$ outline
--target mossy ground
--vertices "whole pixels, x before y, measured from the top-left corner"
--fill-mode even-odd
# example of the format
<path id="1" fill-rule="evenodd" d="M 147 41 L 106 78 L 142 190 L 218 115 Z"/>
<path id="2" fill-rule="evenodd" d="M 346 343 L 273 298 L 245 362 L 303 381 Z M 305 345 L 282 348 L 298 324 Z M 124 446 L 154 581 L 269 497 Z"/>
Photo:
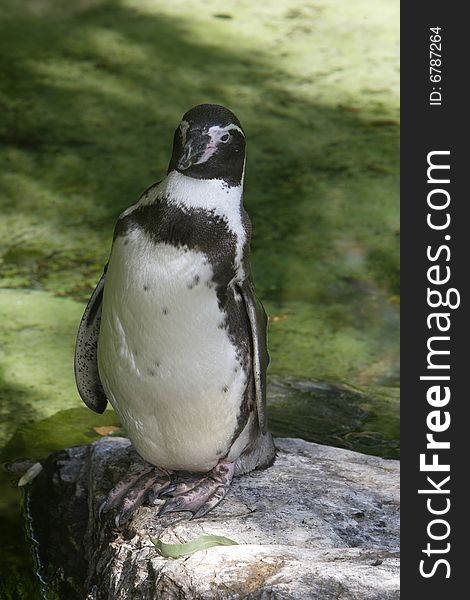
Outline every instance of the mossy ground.
<path id="1" fill-rule="evenodd" d="M 252 264 L 257 287 L 270 315 L 271 372 L 283 376 L 324 379 L 352 384 L 367 392 L 365 430 L 392 440 L 398 437 L 397 371 L 398 365 L 398 3 L 394 0 L 317 0 L 284 0 L 269 3 L 211 0 L 78 0 L 69 3 L 58 0 L 0 0 L 0 272 L 5 290 L 0 295 L 3 322 L 1 363 L 2 439 L 7 440 L 19 425 L 29 425 L 64 410 L 81 408 L 72 380 L 72 356 L 75 332 L 84 301 L 98 279 L 109 252 L 114 221 L 120 212 L 135 201 L 142 190 L 165 173 L 174 128 L 187 108 L 201 102 L 222 103 L 235 110 L 249 135 L 245 203 L 253 222 Z M 80 435 L 94 430 L 88 422 Z"/>

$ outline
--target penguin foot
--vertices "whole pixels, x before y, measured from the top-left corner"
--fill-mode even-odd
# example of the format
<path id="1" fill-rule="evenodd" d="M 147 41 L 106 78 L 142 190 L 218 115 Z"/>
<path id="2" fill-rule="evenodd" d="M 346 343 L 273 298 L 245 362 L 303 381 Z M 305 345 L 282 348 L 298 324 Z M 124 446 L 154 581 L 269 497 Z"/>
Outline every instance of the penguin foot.
<path id="1" fill-rule="evenodd" d="M 187 511 L 192 512 L 192 518 L 196 518 L 204 516 L 218 504 L 226 495 L 230 487 L 234 472 L 235 463 L 222 460 L 204 477 L 193 482 L 189 483 L 180 483 L 170 487 L 162 494 L 165 496 L 171 496 L 160 511 L 159 516 L 172 512 Z"/>
<path id="2" fill-rule="evenodd" d="M 115 520 L 116 527 L 123 525 L 142 504 L 146 501 L 151 504 L 170 486 L 172 479 L 172 472 L 150 465 L 147 468 L 131 475 L 120 481 L 109 493 L 106 499 L 101 505 L 99 509 L 99 517 L 113 509 L 118 508 Z"/>

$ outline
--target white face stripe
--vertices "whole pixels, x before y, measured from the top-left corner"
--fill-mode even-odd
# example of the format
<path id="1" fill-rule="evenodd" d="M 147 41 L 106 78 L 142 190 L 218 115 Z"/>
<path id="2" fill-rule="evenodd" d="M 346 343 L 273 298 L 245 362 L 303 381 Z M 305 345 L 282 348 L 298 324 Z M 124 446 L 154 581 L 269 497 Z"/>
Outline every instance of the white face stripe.
<path id="1" fill-rule="evenodd" d="M 210 137 L 210 142 L 206 149 L 204 153 L 195 164 L 201 164 L 206 162 L 217 150 L 219 144 L 223 144 L 226 143 L 220 139 L 232 130 L 238 130 L 245 138 L 243 131 L 239 127 L 234 124 L 230 124 L 222 128 L 221 126 L 215 125 L 209 128 L 208 133 Z"/>
<path id="2" fill-rule="evenodd" d="M 208 132 L 211 138 L 219 138 L 226 133 L 232 130 L 238 131 L 244 137 L 246 136 L 241 128 L 234 124 L 230 124 L 222 128 L 220 125 L 215 125 L 209 128 Z M 185 120 L 182 120 L 179 126 L 181 132 L 183 145 L 184 145 L 189 127 L 189 122 Z"/>
<path id="3" fill-rule="evenodd" d="M 189 128 L 189 124 L 186 120 L 182 120 L 179 126 L 181 132 L 182 140 L 182 144 L 184 145 L 186 140 L 187 132 Z"/>
<path id="4" fill-rule="evenodd" d="M 216 151 L 219 143 L 226 143 L 220 140 L 221 138 L 232 130 L 237 130 L 244 138 L 245 136 L 241 128 L 232 123 L 224 127 L 217 125 L 212 126 L 207 130 L 211 140 L 205 152 L 204 153 L 195 164 L 201 164 L 206 162 Z M 185 146 L 187 136 L 190 126 L 188 121 L 182 120 L 179 126 L 182 145 Z"/>
<path id="5" fill-rule="evenodd" d="M 221 127 L 217 125 L 210 127 L 208 131 L 211 136 L 213 132 L 216 135 L 219 131 L 222 136 L 225 133 L 229 132 L 231 130 L 235 130 L 242 134 L 244 138 L 246 136 L 245 135 L 241 128 L 234 124 L 230 124 L 224 127 Z"/>

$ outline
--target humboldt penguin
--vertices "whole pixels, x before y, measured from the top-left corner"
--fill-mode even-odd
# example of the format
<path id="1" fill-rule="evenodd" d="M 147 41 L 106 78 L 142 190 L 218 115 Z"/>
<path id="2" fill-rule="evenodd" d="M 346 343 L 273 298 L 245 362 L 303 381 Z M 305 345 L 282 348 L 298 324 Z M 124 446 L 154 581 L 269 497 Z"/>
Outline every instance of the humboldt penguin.
<path id="1" fill-rule="evenodd" d="M 86 309 L 79 328 L 75 357 L 76 385 L 85 404 L 101 414 L 110 401 L 137 452 L 149 465 L 140 472 L 128 475 L 109 494 L 100 511 L 117 510 L 116 523 L 121 525 L 144 501 L 153 505 L 160 496 L 167 499 L 159 514 L 189 510 L 194 518 L 205 515 L 225 497 L 234 476 L 270 466 L 275 458 L 275 449 L 266 419 L 267 316 L 256 294 L 249 265 L 251 224 L 242 202 L 245 161 L 245 133 L 237 117 L 227 107 L 203 103 L 186 112 L 174 134 L 173 151 L 165 179 L 151 186 L 117 219 L 110 259 Z M 198 473 L 192 480 L 181 479 L 180 472 Z"/>

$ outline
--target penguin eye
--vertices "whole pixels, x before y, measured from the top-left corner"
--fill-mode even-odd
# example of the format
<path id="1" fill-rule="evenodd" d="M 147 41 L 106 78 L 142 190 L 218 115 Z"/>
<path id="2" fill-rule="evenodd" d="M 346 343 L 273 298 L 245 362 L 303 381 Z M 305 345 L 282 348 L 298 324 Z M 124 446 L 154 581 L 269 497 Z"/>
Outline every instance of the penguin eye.
<path id="1" fill-rule="evenodd" d="M 230 139 L 230 135 L 229 133 L 225 133 L 222 137 L 221 135 L 220 141 L 224 142 L 225 143 Z"/>

